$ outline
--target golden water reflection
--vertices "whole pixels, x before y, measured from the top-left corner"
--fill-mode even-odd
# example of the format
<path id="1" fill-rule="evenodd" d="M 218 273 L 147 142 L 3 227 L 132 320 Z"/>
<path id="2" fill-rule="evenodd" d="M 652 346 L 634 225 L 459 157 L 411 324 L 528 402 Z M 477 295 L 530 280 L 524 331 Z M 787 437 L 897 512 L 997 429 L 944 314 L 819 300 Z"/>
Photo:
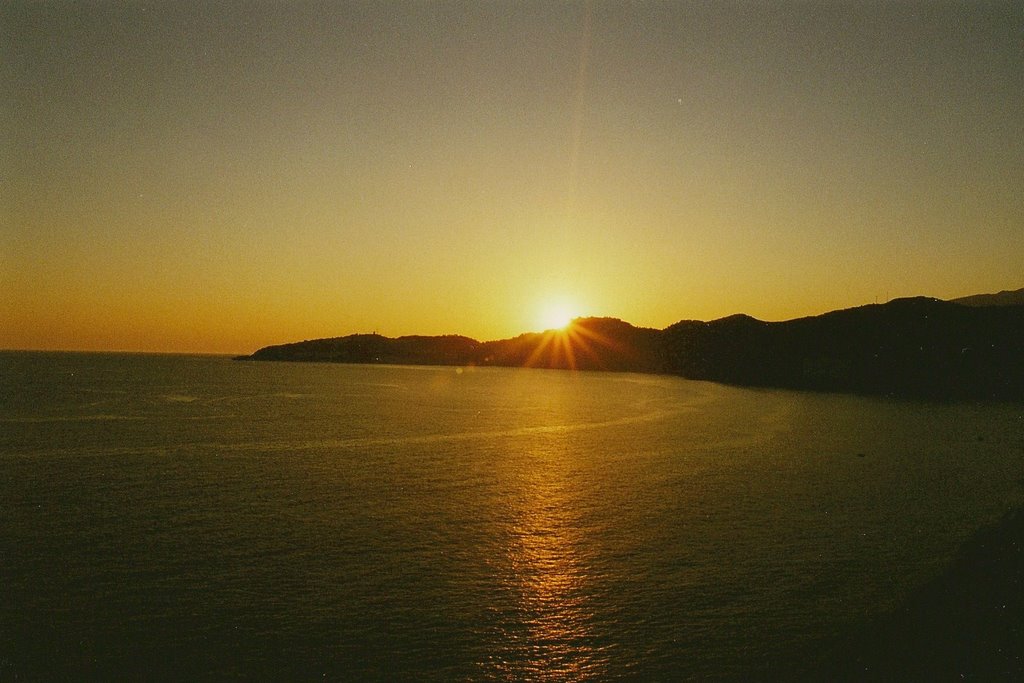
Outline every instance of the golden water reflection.
<path id="1" fill-rule="evenodd" d="M 607 652 L 597 644 L 594 631 L 594 616 L 588 602 L 593 593 L 593 573 L 582 550 L 584 532 L 570 491 L 568 477 L 571 454 L 564 436 L 546 438 L 541 447 L 517 459 L 516 471 L 509 472 L 509 480 L 518 483 L 517 490 L 510 493 L 502 584 L 514 603 L 514 613 L 503 617 L 498 651 L 491 653 L 487 668 L 494 677 L 506 680 L 541 680 L 580 681 L 600 678 L 607 669 Z"/>

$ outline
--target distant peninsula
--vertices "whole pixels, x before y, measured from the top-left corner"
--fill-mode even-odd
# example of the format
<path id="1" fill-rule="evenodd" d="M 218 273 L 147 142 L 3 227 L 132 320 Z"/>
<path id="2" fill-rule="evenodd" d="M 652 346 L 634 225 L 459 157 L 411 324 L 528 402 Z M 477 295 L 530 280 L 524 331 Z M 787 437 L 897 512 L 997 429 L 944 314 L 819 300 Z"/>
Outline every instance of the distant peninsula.
<path id="1" fill-rule="evenodd" d="M 527 367 L 655 373 L 748 386 L 790 388 L 913 397 L 1024 400 L 1024 291 L 1020 290 L 947 301 L 926 297 L 905 298 L 781 322 L 764 322 L 741 313 L 709 322 L 683 320 L 663 330 L 637 327 L 615 318 L 576 318 L 567 329 L 523 334 L 510 339 L 482 342 L 461 335 L 388 337 L 375 334 L 360 334 L 264 347 L 240 360 L 471 366 Z"/>

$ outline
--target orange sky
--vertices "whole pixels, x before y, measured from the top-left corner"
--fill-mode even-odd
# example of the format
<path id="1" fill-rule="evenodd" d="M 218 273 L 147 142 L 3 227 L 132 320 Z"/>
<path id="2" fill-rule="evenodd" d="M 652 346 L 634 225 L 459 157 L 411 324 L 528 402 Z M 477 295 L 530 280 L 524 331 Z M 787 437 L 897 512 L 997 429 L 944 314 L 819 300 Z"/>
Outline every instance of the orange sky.
<path id="1" fill-rule="evenodd" d="M 919 293 L 944 298 L 1020 287 L 1024 249 L 1024 9 L 1017 3 L 753 4 L 473 2 L 280 4 L 174 3 L 69 6 L 15 1 L 0 7 L 0 62 L 3 181 L 0 212 L 0 348 L 249 352 L 270 343 L 374 331 L 387 335 L 459 333 L 486 340 L 544 327 L 544 311 L 559 300 L 580 315 L 607 315 L 659 329 L 684 318 L 710 319 L 741 311 L 771 321 Z"/>

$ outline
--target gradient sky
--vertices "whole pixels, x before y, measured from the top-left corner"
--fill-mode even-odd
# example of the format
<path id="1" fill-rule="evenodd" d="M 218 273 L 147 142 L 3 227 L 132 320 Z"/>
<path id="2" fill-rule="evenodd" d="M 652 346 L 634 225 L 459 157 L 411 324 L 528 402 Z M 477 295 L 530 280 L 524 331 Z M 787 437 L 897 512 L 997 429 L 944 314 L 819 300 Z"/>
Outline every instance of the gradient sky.
<path id="1" fill-rule="evenodd" d="M 458 333 L 489 340 L 541 328 L 542 310 L 560 301 L 580 315 L 607 315 L 659 329 L 681 319 L 711 319 L 740 312 L 775 321 L 912 294 L 950 297 L 1024 287 L 1024 3 L 848 2 L 309 2 L 7 2 L 0 9 L 0 348 L 249 352 L 267 344 L 372 331 L 388 335 Z"/>

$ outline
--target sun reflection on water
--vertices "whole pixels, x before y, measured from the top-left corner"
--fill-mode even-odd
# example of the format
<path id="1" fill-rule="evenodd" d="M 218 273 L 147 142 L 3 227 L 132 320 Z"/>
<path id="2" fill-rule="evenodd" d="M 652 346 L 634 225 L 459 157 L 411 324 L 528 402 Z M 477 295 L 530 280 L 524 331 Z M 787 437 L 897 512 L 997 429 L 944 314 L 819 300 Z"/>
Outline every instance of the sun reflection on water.
<path id="1" fill-rule="evenodd" d="M 597 643 L 594 631 L 594 616 L 585 596 L 593 595 L 592 574 L 582 550 L 583 531 L 568 489 L 567 474 L 569 451 L 563 439 L 555 437 L 522 459 L 513 477 L 519 486 L 510 499 L 502 585 L 513 597 L 515 612 L 507 617 L 501 627 L 502 650 L 491 654 L 485 667 L 491 675 L 504 680 L 542 680 L 579 681 L 598 679 L 607 669 L 607 654 Z"/>

